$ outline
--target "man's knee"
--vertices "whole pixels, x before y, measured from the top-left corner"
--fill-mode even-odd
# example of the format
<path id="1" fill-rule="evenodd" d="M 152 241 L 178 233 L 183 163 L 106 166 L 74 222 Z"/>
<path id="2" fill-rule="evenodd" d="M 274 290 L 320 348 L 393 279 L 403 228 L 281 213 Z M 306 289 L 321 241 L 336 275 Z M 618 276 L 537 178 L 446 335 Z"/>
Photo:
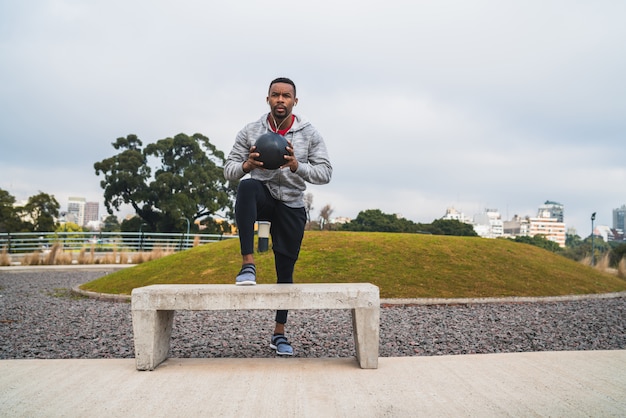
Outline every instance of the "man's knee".
<path id="1" fill-rule="evenodd" d="M 259 184 L 263 184 L 261 182 L 255 179 L 251 179 L 250 178 L 240 181 L 240 182 L 238 186 L 238 197 L 240 193 L 242 194 L 246 194 L 252 192 L 256 192 L 258 189 Z"/>

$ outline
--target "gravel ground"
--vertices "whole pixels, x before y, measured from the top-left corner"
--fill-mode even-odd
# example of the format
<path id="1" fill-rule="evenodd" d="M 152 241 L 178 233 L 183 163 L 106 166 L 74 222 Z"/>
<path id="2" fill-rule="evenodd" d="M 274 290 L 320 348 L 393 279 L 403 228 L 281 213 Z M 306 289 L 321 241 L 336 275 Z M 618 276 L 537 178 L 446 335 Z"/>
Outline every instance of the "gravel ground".
<path id="1" fill-rule="evenodd" d="M 626 296 L 617 298 L 551 302 L 402 306 L 383 306 L 381 311 L 380 357 L 385 357 L 540 351 L 626 349 Z M 134 356 L 130 304 L 89 299 L 72 295 L 69 289 L 104 275 L 106 271 L 72 269 L 61 271 L 26 271 L 0 270 L 0 359 L 44 358 L 49 359 L 74 358 L 129 358 Z M 225 357 L 272 357 L 276 354 L 268 346 L 273 327 L 274 311 L 242 311 L 176 312 L 170 357 L 181 358 Z M 350 313 L 346 311 L 331 310 L 327 311 L 290 311 L 287 333 L 298 357 L 349 357 L 354 355 Z"/>

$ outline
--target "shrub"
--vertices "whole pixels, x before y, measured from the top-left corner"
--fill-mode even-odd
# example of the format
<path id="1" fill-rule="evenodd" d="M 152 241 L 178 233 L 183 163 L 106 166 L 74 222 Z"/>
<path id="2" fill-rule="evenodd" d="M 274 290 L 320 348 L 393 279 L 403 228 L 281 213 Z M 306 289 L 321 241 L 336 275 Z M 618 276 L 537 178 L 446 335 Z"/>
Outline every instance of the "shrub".
<path id="1" fill-rule="evenodd" d="M 140 264 L 146 261 L 145 258 L 145 256 L 143 252 L 139 252 L 132 255 L 132 264 Z"/>
<path id="2" fill-rule="evenodd" d="M 600 258 L 596 263 L 595 267 L 599 270 L 604 271 L 608 271 L 610 267 L 610 259 L 609 254 L 606 254 Z"/>
<path id="3" fill-rule="evenodd" d="M 21 265 L 38 265 L 42 264 L 41 261 L 41 252 L 39 251 L 35 251 L 35 252 L 28 254 L 25 255 L 22 259 Z"/>
<path id="4" fill-rule="evenodd" d="M 11 259 L 5 246 L 2 250 L 2 251 L 0 254 L 0 266 L 10 266 L 11 264 Z"/>
<path id="5" fill-rule="evenodd" d="M 56 262 L 57 256 L 61 251 L 62 253 L 62 244 L 58 242 L 55 242 L 49 252 L 45 256 L 42 264 L 49 265 L 53 265 L 57 264 Z"/>
<path id="6" fill-rule="evenodd" d="M 89 259 L 86 254 L 86 249 L 82 247 L 77 258 L 77 263 L 82 265 L 83 264 L 91 264 L 92 260 Z"/>
<path id="7" fill-rule="evenodd" d="M 102 257 L 100 259 L 96 259 L 95 262 L 97 264 L 117 264 L 117 254 L 118 253 L 115 252 L 111 253 L 107 253 Z"/>
<path id="8" fill-rule="evenodd" d="M 626 256 L 624 256 L 619 262 L 617 267 L 618 275 L 621 278 L 626 279 Z"/>

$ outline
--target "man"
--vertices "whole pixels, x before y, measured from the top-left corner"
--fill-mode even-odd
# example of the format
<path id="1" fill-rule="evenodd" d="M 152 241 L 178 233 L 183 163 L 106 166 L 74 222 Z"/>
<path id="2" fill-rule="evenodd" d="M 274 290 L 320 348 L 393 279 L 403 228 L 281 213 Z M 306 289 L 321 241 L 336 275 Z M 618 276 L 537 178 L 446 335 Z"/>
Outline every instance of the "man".
<path id="1" fill-rule="evenodd" d="M 250 177 L 240 182 L 235 206 L 235 216 L 239 234 L 242 259 L 242 267 L 236 278 L 236 285 L 256 285 L 256 267 L 254 261 L 254 225 L 257 220 L 269 221 L 278 283 L 293 283 L 293 270 L 298 258 L 307 218 L 304 201 L 306 182 L 313 184 L 326 184 L 331 180 L 332 168 L 323 138 L 308 121 L 292 112 L 298 101 L 295 83 L 287 78 L 277 78 L 271 82 L 266 100 L 271 110 L 258 120 L 248 124 L 237 134 L 235 143 L 227 159 L 224 169 L 226 180 L 239 180 L 248 173 Z M 255 150 L 255 142 L 262 135 L 271 131 L 284 136 L 288 142 L 284 164 L 277 170 L 263 169 L 263 163 L 255 159 L 260 156 Z M 277 310 L 276 323 L 270 346 L 278 355 L 293 355 L 293 350 L 285 336 L 286 310 Z"/>

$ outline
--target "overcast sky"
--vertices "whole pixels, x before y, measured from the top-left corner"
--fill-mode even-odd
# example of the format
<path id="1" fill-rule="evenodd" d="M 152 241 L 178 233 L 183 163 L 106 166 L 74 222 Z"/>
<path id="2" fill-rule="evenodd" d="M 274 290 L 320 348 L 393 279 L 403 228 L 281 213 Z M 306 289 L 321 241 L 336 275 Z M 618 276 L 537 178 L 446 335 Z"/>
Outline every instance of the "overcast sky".
<path id="1" fill-rule="evenodd" d="M 335 168 L 332 183 L 308 188 L 314 194 L 314 217 L 326 203 L 334 209 L 333 216 L 355 217 L 360 210 L 377 209 L 429 224 L 453 207 L 471 217 L 487 208 L 499 209 L 504 219 L 535 214 L 547 199 L 565 204 L 565 223 L 584 237 L 590 234 L 590 213 L 598 212 L 596 225 L 612 225 L 612 210 L 626 203 L 626 2 L 621 0 L 565 1 L 369 0 L 285 2 L 240 0 L 231 2 L 130 0 L 46 0 L 0 2 L 0 186 L 21 201 L 41 191 L 54 195 L 65 211 L 69 196 L 82 196 L 93 202 L 104 199 L 92 164 L 117 153 L 111 144 L 118 137 L 135 134 L 146 144 L 184 132 L 205 134 L 224 154 L 229 152 L 238 129 L 268 111 L 265 100 L 270 79 L 287 75 L 297 83 L 299 104 L 294 110 L 309 119 L 324 136 Z"/>

